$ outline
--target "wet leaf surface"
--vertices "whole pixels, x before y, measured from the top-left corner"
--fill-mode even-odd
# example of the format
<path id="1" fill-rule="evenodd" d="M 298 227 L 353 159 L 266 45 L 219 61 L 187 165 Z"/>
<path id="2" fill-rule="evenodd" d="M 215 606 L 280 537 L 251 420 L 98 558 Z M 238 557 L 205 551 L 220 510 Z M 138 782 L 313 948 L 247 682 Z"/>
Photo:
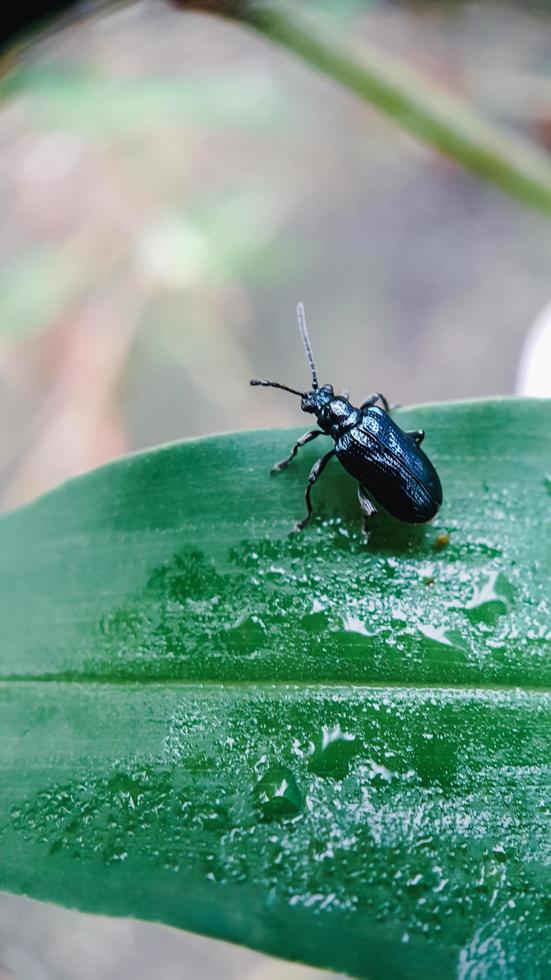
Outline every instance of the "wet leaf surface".
<path id="1" fill-rule="evenodd" d="M 549 492 L 550 404 L 542 401 L 501 400 L 424 407 L 396 413 L 403 427 L 427 429 L 426 448 L 441 473 L 446 502 L 434 524 L 422 528 L 402 525 L 379 512 L 368 546 L 362 538 L 354 484 L 335 462 L 315 490 L 317 518 L 301 536 L 288 533 L 303 509 L 302 492 L 316 449 L 311 447 L 283 474 L 270 478 L 269 467 L 293 443 L 294 431 L 245 433 L 180 444 L 122 460 L 70 483 L 0 522 L 0 624 L 0 887 L 92 911 L 154 919 L 361 976 L 541 977 L 549 960 L 550 760 L 549 686 L 551 667 Z"/>

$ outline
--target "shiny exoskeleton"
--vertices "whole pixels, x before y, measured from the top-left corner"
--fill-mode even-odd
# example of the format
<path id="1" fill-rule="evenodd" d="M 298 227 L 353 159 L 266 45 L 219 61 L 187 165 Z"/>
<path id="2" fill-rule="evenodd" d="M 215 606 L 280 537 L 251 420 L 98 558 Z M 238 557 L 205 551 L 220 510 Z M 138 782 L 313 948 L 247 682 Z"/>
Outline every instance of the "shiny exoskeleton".
<path id="1" fill-rule="evenodd" d="M 299 304 L 297 310 L 299 325 L 312 375 L 312 389 L 308 392 L 301 392 L 280 383 L 253 379 L 250 384 L 279 388 L 300 396 L 302 411 L 315 415 L 319 428 L 308 431 L 295 444 L 289 456 L 274 466 L 271 472 L 279 472 L 291 462 L 300 447 L 321 435 L 331 436 L 335 446 L 317 461 L 311 469 L 305 493 L 307 513 L 304 519 L 295 525 L 296 530 L 303 529 L 312 514 L 311 489 L 331 458 L 335 455 L 343 466 L 359 483 L 358 496 L 364 519 L 364 531 L 368 533 L 368 521 L 376 512 L 372 497 L 393 516 L 407 523 L 423 523 L 433 519 L 442 502 L 442 488 L 437 472 L 420 446 L 424 436 L 424 431 L 405 432 L 390 418 L 388 401 L 379 393 L 371 394 L 357 409 L 348 401 L 348 392 L 336 396 L 331 385 L 319 386 L 311 347 L 306 327 L 303 304 Z"/>

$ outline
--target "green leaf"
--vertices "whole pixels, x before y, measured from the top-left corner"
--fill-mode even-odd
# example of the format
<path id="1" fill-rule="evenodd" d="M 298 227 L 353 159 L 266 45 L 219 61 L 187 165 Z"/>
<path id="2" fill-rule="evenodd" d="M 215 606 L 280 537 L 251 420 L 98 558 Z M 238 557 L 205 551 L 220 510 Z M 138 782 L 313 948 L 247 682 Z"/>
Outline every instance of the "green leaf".
<path id="1" fill-rule="evenodd" d="M 251 432 L 177 444 L 125 459 L 78 479 L 0 521 L 0 773 L 0 888 L 92 911 L 152 919 L 365 977 L 543 977 L 549 961 L 549 838 L 550 494 L 551 403 L 537 400 L 491 400 L 415 408 L 395 413 L 404 427 L 427 429 L 426 448 L 441 473 L 446 501 L 434 526 L 406 526 L 378 513 L 368 546 L 362 541 L 354 483 L 335 462 L 314 490 L 318 519 L 300 536 L 288 532 L 303 510 L 303 485 L 316 450 L 309 446 L 287 471 L 271 478 L 268 469 L 291 445 L 296 431 Z"/>

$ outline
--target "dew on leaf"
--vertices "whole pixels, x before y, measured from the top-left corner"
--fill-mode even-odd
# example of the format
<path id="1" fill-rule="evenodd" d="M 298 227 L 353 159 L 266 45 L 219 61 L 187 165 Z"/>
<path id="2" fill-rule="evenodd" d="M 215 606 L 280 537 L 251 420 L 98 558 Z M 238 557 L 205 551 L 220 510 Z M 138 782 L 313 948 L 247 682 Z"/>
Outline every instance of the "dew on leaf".
<path id="1" fill-rule="evenodd" d="M 224 632 L 224 641 L 227 648 L 231 653 L 234 649 L 240 652 L 251 652 L 260 647 L 265 643 L 266 635 L 266 629 L 264 624 L 258 615 L 247 612 L 239 616 L 232 626 Z"/>
<path id="2" fill-rule="evenodd" d="M 359 743 L 354 734 L 341 729 L 340 723 L 330 728 L 324 726 L 320 735 L 312 742 L 308 765 L 310 770 L 319 776 L 331 776 L 337 779 L 342 779 L 347 773 L 352 759 L 359 749 Z"/>
<path id="3" fill-rule="evenodd" d="M 307 633 L 317 637 L 324 631 L 330 627 L 330 619 L 328 614 L 324 608 L 317 608 L 309 613 L 304 614 L 301 618 L 301 626 Z"/>
<path id="4" fill-rule="evenodd" d="M 179 869 L 179 865 L 177 855 L 171 852 L 164 854 L 162 862 L 164 868 L 171 871 L 177 872 Z"/>
<path id="5" fill-rule="evenodd" d="M 493 856 L 495 857 L 496 861 L 503 862 L 503 863 L 507 861 L 507 853 L 505 849 L 502 844 L 496 844 L 493 849 Z"/>
<path id="6" fill-rule="evenodd" d="M 113 863 L 126 861 L 128 857 L 128 852 L 124 843 L 120 841 L 113 841 L 106 844 L 102 852 L 102 857 L 106 863 Z"/>
<path id="7" fill-rule="evenodd" d="M 343 620 L 343 627 L 346 632 L 357 633 L 363 636 L 370 636 L 365 623 L 360 617 L 353 614 L 347 614 Z"/>
<path id="8" fill-rule="evenodd" d="M 419 895 L 426 891 L 428 886 L 427 885 L 422 874 L 418 873 L 407 880 L 405 884 L 405 887 L 410 894 L 415 895 Z"/>
<path id="9" fill-rule="evenodd" d="M 286 768 L 272 767 L 266 772 L 255 786 L 253 791 L 255 802 L 260 807 L 264 820 L 271 820 L 285 817 L 294 816 L 299 813 L 302 807 L 302 798 L 293 774 Z"/>
<path id="10" fill-rule="evenodd" d="M 370 760 L 370 769 L 369 778 L 372 786 L 379 787 L 390 784 L 396 774 L 385 766 Z"/>
<path id="11" fill-rule="evenodd" d="M 452 630 L 447 627 L 436 627 L 429 624 L 421 624 L 419 628 L 424 637 L 441 646 L 451 648 L 462 650 L 466 649 L 461 635 L 456 631 Z"/>
<path id="12" fill-rule="evenodd" d="M 472 597 L 466 605 L 465 610 L 470 621 L 476 624 L 480 623 L 490 626 L 495 626 L 499 618 L 510 611 L 513 595 L 513 589 L 507 578 L 503 574 L 493 570 L 487 574 L 481 582 L 475 587 Z"/>
<path id="13" fill-rule="evenodd" d="M 230 825 L 229 815 L 226 807 L 219 805 L 215 805 L 206 811 L 203 815 L 202 820 L 204 829 L 207 830 L 219 831 L 226 828 Z"/>

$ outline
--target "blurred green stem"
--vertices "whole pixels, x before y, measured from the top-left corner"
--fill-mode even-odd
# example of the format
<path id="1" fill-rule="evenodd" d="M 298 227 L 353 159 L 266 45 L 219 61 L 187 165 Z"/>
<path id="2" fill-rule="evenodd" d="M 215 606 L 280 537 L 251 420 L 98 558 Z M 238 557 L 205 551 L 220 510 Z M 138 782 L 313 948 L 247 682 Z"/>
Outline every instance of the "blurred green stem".
<path id="1" fill-rule="evenodd" d="M 244 2 L 225 6 L 224 14 L 247 24 L 261 34 L 290 51 L 352 91 L 365 101 L 379 108 L 410 133 L 428 143 L 469 170 L 499 186 L 517 199 L 551 216 L 551 163 L 537 148 L 485 121 L 460 101 L 421 79 L 393 59 L 362 44 L 359 50 L 343 45 L 333 37 L 325 36 L 318 25 L 304 19 L 296 11 L 276 9 L 272 4 Z"/>
<path id="2" fill-rule="evenodd" d="M 462 102 L 425 81 L 395 60 L 362 44 L 358 51 L 349 44 L 345 46 L 332 34 L 328 35 L 316 24 L 298 14 L 295 6 L 287 6 L 283 0 L 276 5 L 268 0 L 172 0 L 181 9 L 194 9 L 222 15 L 249 26 L 268 39 L 281 45 L 387 114 L 405 129 L 477 175 L 497 185 L 517 199 L 551 216 L 551 164 L 547 156 L 529 143 L 485 121 Z M 29 24 L 38 13 L 24 7 L 5 31 L 4 43 Z M 0 72 L 9 70 L 17 59 L 17 52 L 4 53 L 0 42 Z M 47 9 L 53 14 L 60 5 L 80 10 L 74 3 L 43 0 L 40 10 L 43 15 Z M 100 9 L 114 5 L 113 0 L 99 0 Z M 1 88 L 4 96 L 11 90 L 5 83 Z"/>

